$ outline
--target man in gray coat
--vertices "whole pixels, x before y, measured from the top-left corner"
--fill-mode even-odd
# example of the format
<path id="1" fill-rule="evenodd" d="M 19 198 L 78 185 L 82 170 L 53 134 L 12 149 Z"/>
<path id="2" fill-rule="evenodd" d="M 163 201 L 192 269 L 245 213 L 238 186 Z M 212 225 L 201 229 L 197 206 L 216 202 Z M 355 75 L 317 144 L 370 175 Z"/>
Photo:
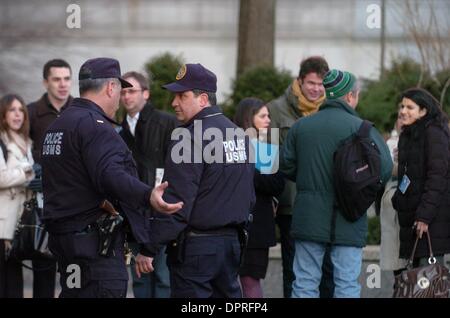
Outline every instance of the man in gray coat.
<path id="1" fill-rule="evenodd" d="M 317 56 L 312 56 L 303 60 L 300 65 L 300 69 L 298 77 L 289 85 L 284 94 L 272 101 L 268 104 L 271 120 L 271 128 L 278 128 L 280 132 L 280 147 L 285 142 L 288 132 L 292 125 L 300 118 L 316 113 L 325 99 L 325 91 L 323 85 L 323 78 L 329 69 L 327 62 L 323 57 Z M 290 297 L 292 292 L 292 283 L 295 279 L 294 274 L 292 269 L 294 256 L 294 241 L 290 234 L 292 218 L 292 211 L 295 195 L 295 184 L 287 179 L 284 191 L 279 198 L 279 205 L 276 218 L 276 222 L 279 228 L 281 245 L 283 276 L 283 291 L 284 297 Z M 333 271 L 329 257 L 329 252 L 324 259 L 323 271 L 324 275 L 321 284 L 321 298 L 325 298 L 332 297 L 334 287 L 332 283 L 332 275 Z"/>
<path id="2" fill-rule="evenodd" d="M 335 195 L 333 183 L 333 155 L 341 141 L 349 137 L 358 130 L 362 122 L 355 110 L 359 97 L 359 86 L 354 74 L 331 69 L 325 76 L 324 83 L 327 99 L 316 114 L 301 119 L 294 124 L 290 130 L 282 150 L 281 170 L 292 180 L 296 182 L 296 195 L 294 207 L 291 232 L 295 242 L 295 253 L 293 269 L 295 274 L 292 297 L 318 297 L 320 280 L 322 275 L 321 266 L 326 249 L 331 246 L 330 255 L 334 270 L 335 297 L 360 297 L 360 287 L 358 281 L 362 260 L 362 248 L 366 245 L 367 229 L 367 214 L 354 222 L 347 221 L 335 206 Z M 392 163 L 388 148 L 380 134 L 375 128 L 371 128 L 370 137 L 376 144 L 381 154 L 381 174 L 384 184 L 389 179 L 392 169 Z"/>

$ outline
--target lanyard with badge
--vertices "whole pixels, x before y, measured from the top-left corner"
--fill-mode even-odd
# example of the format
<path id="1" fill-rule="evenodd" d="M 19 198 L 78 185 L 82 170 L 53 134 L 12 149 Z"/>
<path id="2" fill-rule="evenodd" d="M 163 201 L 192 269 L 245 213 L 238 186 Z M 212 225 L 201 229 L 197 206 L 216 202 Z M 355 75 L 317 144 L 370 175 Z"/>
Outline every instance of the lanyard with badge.
<path id="1" fill-rule="evenodd" d="M 405 194 L 411 182 L 409 178 L 406 173 L 407 173 L 407 162 L 405 165 L 404 174 L 402 179 L 399 185 L 398 189 L 400 190 L 402 194 Z"/>

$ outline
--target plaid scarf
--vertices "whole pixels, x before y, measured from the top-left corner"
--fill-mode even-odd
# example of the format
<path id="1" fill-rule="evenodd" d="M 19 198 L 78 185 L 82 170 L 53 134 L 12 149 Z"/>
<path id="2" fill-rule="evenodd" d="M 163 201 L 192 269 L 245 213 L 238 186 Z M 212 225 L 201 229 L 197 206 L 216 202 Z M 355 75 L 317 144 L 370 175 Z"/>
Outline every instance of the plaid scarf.
<path id="1" fill-rule="evenodd" d="M 325 95 L 321 96 L 319 99 L 314 102 L 309 101 L 303 94 L 301 90 L 300 85 L 297 79 L 296 78 L 292 84 L 292 89 L 294 94 L 298 99 L 298 107 L 303 115 L 303 116 L 307 116 L 316 112 L 317 112 L 320 106 L 323 102 L 325 99 Z"/>

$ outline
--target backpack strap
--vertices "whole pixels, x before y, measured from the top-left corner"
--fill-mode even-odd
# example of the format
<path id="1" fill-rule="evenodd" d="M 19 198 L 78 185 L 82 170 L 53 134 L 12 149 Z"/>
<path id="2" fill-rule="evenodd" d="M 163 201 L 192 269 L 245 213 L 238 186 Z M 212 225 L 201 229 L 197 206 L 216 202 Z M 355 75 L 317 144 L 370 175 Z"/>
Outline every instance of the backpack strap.
<path id="1" fill-rule="evenodd" d="M 373 123 L 367 120 L 363 120 L 363 121 L 357 133 L 358 136 L 364 138 L 370 137 L 369 136 L 370 130 L 373 126 Z"/>
<path id="2" fill-rule="evenodd" d="M 5 160 L 6 163 L 8 159 L 8 153 L 7 148 L 5 144 L 1 138 L 0 139 L 0 147 L 3 153 L 4 158 Z"/>

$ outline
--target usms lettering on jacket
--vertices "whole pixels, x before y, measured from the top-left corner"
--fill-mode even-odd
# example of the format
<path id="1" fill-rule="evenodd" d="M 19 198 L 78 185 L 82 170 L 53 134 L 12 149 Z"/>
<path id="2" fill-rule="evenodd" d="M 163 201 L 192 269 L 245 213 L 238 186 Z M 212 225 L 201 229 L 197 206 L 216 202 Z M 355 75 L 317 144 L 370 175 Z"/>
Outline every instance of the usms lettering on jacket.
<path id="1" fill-rule="evenodd" d="M 226 163 L 243 162 L 247 161 L 247 156 L 245 144 L 245 140 L 243 139 L 238 139 L 236 140 L 232 140 L 224 141 L 223 144 L 225 152 L 226 159 Z"/>
<path id="2" fill-rule="evenodd" d="M 42 154 L 43 156 L 56 155 L 60 155 L 62 152 L 62 144 L 64 132 L 58 131 L 54 131 L 52 132 L 47 132 L 43 143 Z"/>

